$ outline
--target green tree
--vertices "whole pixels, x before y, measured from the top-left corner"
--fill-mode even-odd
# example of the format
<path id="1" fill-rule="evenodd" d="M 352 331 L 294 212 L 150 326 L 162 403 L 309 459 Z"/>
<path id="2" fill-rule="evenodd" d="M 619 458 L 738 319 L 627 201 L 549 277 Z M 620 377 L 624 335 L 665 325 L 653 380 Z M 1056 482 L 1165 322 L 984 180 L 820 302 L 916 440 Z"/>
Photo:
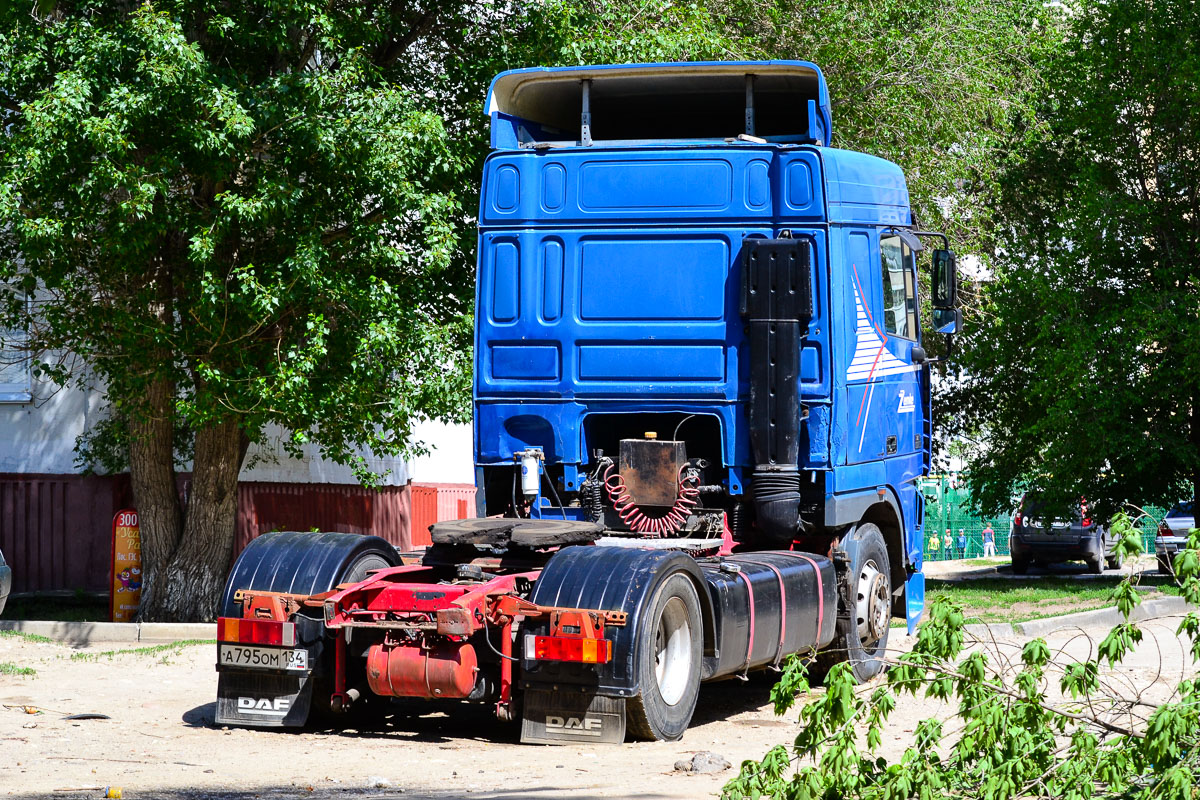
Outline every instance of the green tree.
<path id="1" fill-rule="evenodd" d="M 238 473 L 247 445 L 272 421 L 294 431 L 293 446 L 312 437 L 331 458 L 352 463 L 359 442 L 379 453 L 403 454 L 413 415 L 460 416 L 470 377 L 461 355 L 469 332 L 466 283 L 450 269 L 455 257 L 459 170 L 440 117 L 398 66 L 443 30 L 467 24 L 470 2 L 398 8 L 393 4 L 166 2 L 61 2 L 0 10 L 0 91 L 4 132 L 0 139 L 0 279 L 34 297 L 34 339 L 43 352 L 70 351 L 91 367 L 129 431 L 129 461 L 135 499 L 141 514 L 145 563 L 144 619 L 211 619 L 231 553 Z M 176 490 L 174 433 L 187 430 L 193 481 L 185 509 Z M 90 379 L 66 363 L 45 357 L 39 368 L 60 384 Z M 13 293 L 9 317 L 26 310 Z"/>
<path id="2" fill-rule="evenodd" d="M 1007 148 L 1012 136 L 1043 89 L 1038 68 L 1039 56 L 1056 41 L 1057 17 L 1044 3 L 1027 0 L 891 0 L 867 3 L 844 0 L 711 0 L 706 6 L 738 42 L 745 57 L 808 60 L 820 65 L 830 86 L 835 146 L 880 156 L 901 165 L 907 178 L 913 210 L 923 228 L 948 232 L 957 251 L 990 255 L 994 244 L 992 214 L 1001 186 L 1001 168 L 1014 154 Z"/>
<path id="3" fill-rule="evenodd" d="M 1015 485 L 1035 486 L 1061 506 L 1080 496 L 1109 511 L 1124 501 L 1168 503 L 1200 492 L 1200 55 L 1191 44 L 1200 34 L 1200 7 L 1184 0 L 1150 3 L 1081 1 L 1070 16 L 1069 43 L 1046 60 L 1048 92 L 1030 125 L 1011 146 L 1029 152 L 1028 162 L 1007 169 L 1005 197 L 999 207 L 1001 250 L 995 262 L 995 279 L 983 291 L 978 326 L 967 333 L 961 364 L 967 375 L 951 395 L 960 429 L 987 442 L 971 458 L 972 480 L 980 504 L 989 510 L 1005 509 Z"/>

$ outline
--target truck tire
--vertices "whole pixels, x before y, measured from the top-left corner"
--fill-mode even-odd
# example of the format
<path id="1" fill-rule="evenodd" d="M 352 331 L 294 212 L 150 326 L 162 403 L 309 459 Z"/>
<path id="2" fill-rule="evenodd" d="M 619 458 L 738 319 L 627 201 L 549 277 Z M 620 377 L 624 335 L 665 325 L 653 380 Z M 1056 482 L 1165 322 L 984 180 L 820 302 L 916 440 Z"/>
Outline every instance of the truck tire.
<path id="1" fill-rule="evenodd" d="M 840 608 L 837 631 L 831 644 L 817 654 L 809 672 L 822 679 L 835 664 L 849 661 L 855 680 L 862 685 L 882 672 L 890 629 L 891 607 L 890 563 L 882 533 L 876 525 L 867 523 L 859 526 L 854 534 L 857 544 L 853 551 L 850 573 L 850 600 L 853 605 L 847 621 Z"/>
<path id="2" fill-rule="evenodd" d="M 1014 574 L 1019 575 L 1025 575 L 1028 571 L 1031 562 L 1027 559 L 1020 559 L 1013 556 L 1011 563 L 1011 569 Z"/>
<path id="3" fill-rule="evenodd" d="M 1157 556 L 1158 571 L 1162 574 L 1174 578 L 1173 565 L 1171 556 L 1160 552 Z"/>
<path id="4" fill-rule="evenodd" d="M 1106 564 L 1109 569 L 1120 569 L 1123 564 L 1123 557 L 1119 554 L 1114 554 L 1106 558 Z"/>
<path id="5" fill-rule="evenodd" d="M 1085 560 L 1090 573 L 1096 575 L 1101 575 L 1104 571 L 1104 560 L 1103 556 L 1099 556 Z"/>
<path id="6" fill-rule="evenodd" d="M 653 596 L 637 633 L 638 638 L 636 672 L 639 691 L 627 704 L 627 730 L 635 739 L 677 741 L 689 725 L 695 709 L 699 691 L 703 633 L 699 599 L 691 579 L 680 571 L 663 581 Z"/>

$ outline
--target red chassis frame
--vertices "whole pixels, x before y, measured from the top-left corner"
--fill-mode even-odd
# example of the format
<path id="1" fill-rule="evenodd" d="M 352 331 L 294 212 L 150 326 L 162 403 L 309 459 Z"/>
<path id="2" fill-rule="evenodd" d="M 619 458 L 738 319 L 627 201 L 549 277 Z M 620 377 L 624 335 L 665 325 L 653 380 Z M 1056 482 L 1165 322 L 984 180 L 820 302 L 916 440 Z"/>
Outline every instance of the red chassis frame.
<path id="1" fill-rule="evenodd" d="M 512 719 L 513 651 L 513 626 L 523 620 L 548 617 L 550 639 L 606 641 L 605 627 L 623 627 L 627 621 L 626 612 L 542 606 L 521 598 L 517 592 L 518 581 L 537 581 L 540 570 L 499 575 L 480 583 L 424 583 L 416 580 L 434 575 L 435 567 L 413 564 L 373 571 L 365 580 L 312 596 L 249 590 L 238 591 L 234 598 L 242 602 L 242 618 L 286 622 L 303 607 L 323 609 L 325 627 L 335 634 L 332 707 L 345 708 L 353 701 L 346 687 L 347 663 L 347 642 L 342 629 L 370 629 L 384 632 L 386 641 L 389 632 L 405 632 L 425 638 L 435 635 L 449 641 L 464 643 L 476 634 L 496 626 L 501 632 L 499 700 L 495 712 L 502 719 Z M 601 664 L 611 659 L 611 644 L 589 650 Z"/>

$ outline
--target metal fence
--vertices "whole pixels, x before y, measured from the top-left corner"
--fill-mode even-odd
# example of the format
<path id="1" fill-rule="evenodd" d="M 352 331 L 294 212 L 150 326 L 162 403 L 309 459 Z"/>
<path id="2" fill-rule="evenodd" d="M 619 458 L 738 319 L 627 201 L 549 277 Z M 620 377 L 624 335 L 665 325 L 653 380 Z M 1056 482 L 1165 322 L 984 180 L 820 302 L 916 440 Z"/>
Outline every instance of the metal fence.
<path id="1" fill-rule="evenodd" d="M 995 555 L 999 557 L 1009 557 L 1009 536 L 1012 524 L 1012 514 L 990 517 L 970 513 L 969 488 L 963 479 L 957 476 L 935 475 L 921 480 L 920 487 L 926 499 L 924 534 L 924 560 L 931 561 L 978 558 L 984 555 L 984 531 L 989 525 L 994 533 Z M 1146 515 L 1138 521 L 1144 551 L 1153 554 L 1158 525 L 1166 514 L 1168 509 L 1157 507 L 1146 507 Z M 965 538 L 965 546 L 960 546 L 960 532 Z M 946 530 L 950 531 L 949 542 L 946 536 Z"/>

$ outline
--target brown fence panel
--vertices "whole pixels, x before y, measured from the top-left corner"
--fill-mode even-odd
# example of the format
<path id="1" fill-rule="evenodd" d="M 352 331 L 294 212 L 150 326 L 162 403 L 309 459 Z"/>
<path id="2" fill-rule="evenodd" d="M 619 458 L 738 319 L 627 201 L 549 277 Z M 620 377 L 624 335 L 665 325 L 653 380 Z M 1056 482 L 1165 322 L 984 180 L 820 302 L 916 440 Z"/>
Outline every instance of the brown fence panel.
<path id="1" fill-rule="evenodd" d="M 402 549 L 411 549 L 410 524 L 412 513 L 411 493 L 408 486 L 385 487 L 375 490 L 353 485 L 244 482 L 239 485 L 238 518 L 234 557 L 254 538 L 262 533 L 274 530 L 318 530 L 379 535 Z"/>
<path id="2" fill-rule="evenodd" d="M 105 477 L 91 476 L 0 474 L 0 547 L 13 572 L 13 592 L 56 591 L 75 591 L 102 592 L 108 589 L 112 518 L 116 511 L 130 503 L 128 476 Z"/>

